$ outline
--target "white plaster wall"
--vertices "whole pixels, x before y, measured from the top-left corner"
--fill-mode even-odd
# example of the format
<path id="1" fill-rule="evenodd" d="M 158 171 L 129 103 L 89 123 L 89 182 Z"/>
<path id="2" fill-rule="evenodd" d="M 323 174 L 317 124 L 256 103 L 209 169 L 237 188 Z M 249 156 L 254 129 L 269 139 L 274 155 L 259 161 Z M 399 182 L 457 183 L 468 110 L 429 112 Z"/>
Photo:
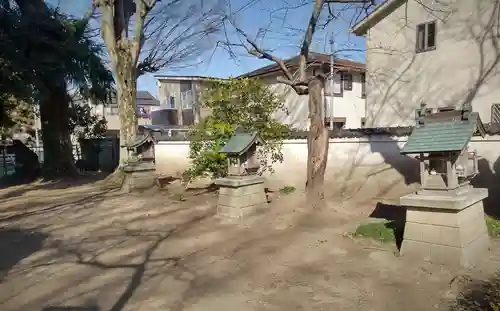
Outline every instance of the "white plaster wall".
<path id="1" fill-rule="evenodd" d="M 498 0 L 483 0 L 479 1 L 465 0 L 433 1 L 423 1 L 409 0 L 372 28 L 366 36 L 367 98 L 367 127 L 380 127 L 412 125 L 414 121 L 414 112 L 424 101 L 430 109 L 446 106 L 460 106 L 463 102 L 471 103 L 474 111 L 479 112 L 483 122 L 490 122 L 491 105 L 499 102 L 500 94 L 500 68 L 498 10 L 493 7 L 498 4 Z M 416 25 L 436 20 L 437 26 L 435 50 L 419 53 L 415 53 Z"/>
<path id="2" fill-rule="evenodd" d="M 262 78 L 262 81 L 267 84 L 280 96 L 282 96 L 284 103 L 284 110 L 278 111 L 273 115 L 279 122 L 291 125 L 292 129 L 307 130 L 309 127 L 309 120 L 308 95 L 297 95 L 295 91 L 290 87 L 276 81 L 278 75 L 273 75 Z M 361 120 L 365 115 L 365 107 L 366 99 L 361 97 L 362 92 L 361 77 L 359 73 L 353 73 L 353 86 L 352 90 L 343 90 L 342 96 L 324 96 L 328 108 L 333 106 L 333 113 L 332 117 L 342 117 L 346 118 L 345 128 L 361 128 Z"/>
<path id="3" fill-rule="evenodd" d="M 388 193 L 401 193 L 411 188 L 411 184 L 418 181 L 418 166 L 416 161 L 399 154 L 400 148 L 406 143 L 406 138 L 377 137 L 370 140 L 366 139 L 334 139 L 330 141 L 328 164 L 325 176 L 327 187 L 330 187 L 332 193 L 344 192 L 353 194 L 362 189 L 362 193 L 367 195 L 370 191 L 372 196 L 388 195 Z M 307 156 L 307 149 L 306 140 L 289 140 L 284 142 L 283 151 L 285 162 L 274 164 L 275 173 L 267 176 L 268 182 L 275 188 L 291 185 L 297 188 L 303 188 L 305 183 Z M 156 149 L 157 174 L 178 175 L 189 167 L 189 141 L 169 141 L 167 142 L 159 142 Z M 474 138 L 469 148 L 477 150 L 479 155 L 488 161 L 491 171 L 495 162 L 500 156 L 500 136 L 489 136 L 485 138 Z"/>

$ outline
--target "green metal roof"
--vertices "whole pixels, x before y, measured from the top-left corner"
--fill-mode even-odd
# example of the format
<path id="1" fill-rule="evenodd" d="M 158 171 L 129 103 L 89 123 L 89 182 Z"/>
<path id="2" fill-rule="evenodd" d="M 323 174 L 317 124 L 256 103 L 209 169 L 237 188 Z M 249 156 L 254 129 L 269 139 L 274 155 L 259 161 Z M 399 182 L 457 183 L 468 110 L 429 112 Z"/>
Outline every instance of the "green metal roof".
<path id="1" fill-rule="evenodd" d="M 226 144 L 220 151 L 220 153 L 224 153 L 236 155 L 240 155 L 246 152 L 253 144 L 258 143 L 262 143 L 262 141 L 256 132 L 251 134 L 247 133 L 235 133 Z"/>
<path id="2" fill-rule="evenodd" d="M 423 153 L 434 152 L 460 151 L 465 148 L 468 143 L 475 132 L 478 124 L 476 123 L 481 122 L 478 116 L 474 115 L 465 121 L 460 118 L 440 119 L 425 119 L 423 125 L 415 127 L 407 142 L 401 151 L 401 154 Z"/>

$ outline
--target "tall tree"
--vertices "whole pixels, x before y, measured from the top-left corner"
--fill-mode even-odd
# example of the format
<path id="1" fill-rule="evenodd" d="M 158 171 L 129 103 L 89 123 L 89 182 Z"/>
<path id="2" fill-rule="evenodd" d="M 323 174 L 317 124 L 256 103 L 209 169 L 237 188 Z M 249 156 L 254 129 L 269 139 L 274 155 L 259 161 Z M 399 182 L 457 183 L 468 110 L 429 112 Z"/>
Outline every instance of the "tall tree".
<path id="1" fill-rule="evenodd" d="M 15 0 L 15 6 L 9 7 L 10 1 L 2 2 L 2 13 L 9 17 L 9 23 L 2 23 L 2 35 L 9 39 L 7 43 L 10 53 L 6 55 L 13 70 L 12 76 L 22 78 L 22 90 L 3 85 L 13 91 L 12 96 L 26 96 L 39 106 L 44 147 L 44 161 L 43 170 L 46 177 L 59 177 L 78 173 L 74 166 L 69 127 L 69 111 L 70 97 L 68 93 L 68 86 L 75 86 L 78 92 L 85 96 L 92 96 L 102 100 L 107 98 L 112 88 L 112 78 L 111 74 L 104 65 L 99 54 L 100 47 L 86 37 L 87 19 L 81 20 L 71 19 L 48 7 L 43 0 Z"/>
<path id="2" fill-rule="evenodd" d="M 324 196 L 324 176 L 328 157 L 329 139 L 329 132 L 322 117 L 323 107 L 323 98 L 322 93 L 325 83 L 325 73 L 317 72 L 311 75 L 308 71 L 308 59 L 314 35 L 318 27 L 322 27 L 339 17 L 334 12 L 331 6 L 337 3 L 348 5 L 359 3 L 364 11 L 374 4 L 374 0 L 313 0 L 312 5 L 312 11 L 305 29 L 304 37 L 300 46 L 298 71 L 296 71 L 286 64 L 284 60 L 274 55 L 266 49 L 262 47 L 242 29 L 231 15 L 227 16 L 228 20 L 243 39 L 243 43 L 238 45 L 243 47 L 253 56 L 271 61 L 278 65 L 283 75 L 276 80 L 279 82 L 288 85 L 299 95 L 308 95 L 308 101 L 310 124 L 307 142 L 308 148 L 307 175 L 306 190 L 308 201 L 313 206 L 320 204 Z M 327 9 L 328 16 L 324 19 L 324 23 L 320 24 L 320 14 Z M 226 42 L 225 46 L 230 47 L 236 44 Z M 309 1 L 303 1 L 298 7 L 306 5 Z"/>
<path id="3" fill-rule="evenodd" d="M 206 11 L 203 0 L 193 1 L 170 0 L 160 4 L 160 0 L 94 0 L 93 7 L 99 9 L 101 24 L 101 35 L 106 46 L 111 62 L 117 89 L 117 99 L 119 107 L 119 116 L 121 125 L 120 132 L 121 145 L 129 144 L 135 139 L 137 130 L 136 102 L 137 78 L 145 72 L 156 72 L 164 68 L 172 69 L 191 60 L 204 51 L 200 43 L 216 30 L 217 21 L 212 13 L 216 5 Z M 123 148 L 120 153 L 120 157 L 122 164 L 128 160 L 127 150 Z"/>

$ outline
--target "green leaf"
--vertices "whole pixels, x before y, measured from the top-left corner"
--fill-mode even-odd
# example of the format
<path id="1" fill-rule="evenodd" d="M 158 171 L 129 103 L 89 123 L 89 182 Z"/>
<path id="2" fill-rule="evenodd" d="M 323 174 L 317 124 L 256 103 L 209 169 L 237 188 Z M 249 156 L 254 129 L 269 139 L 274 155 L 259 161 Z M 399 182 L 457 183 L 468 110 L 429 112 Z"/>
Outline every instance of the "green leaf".
<path id="1" fill-rule="evenodd" d="M 262 171 L 268 171 L 273 172 L 272 165 L 283 160 L 282 149 L 282 141 L 287 135 L 290 130 L 288 126 L 280 123 L 273 119 L 273 114 L 284 107 L 282 98 L 278 96 L 266 85 L 257 80 L 251 79 L 239 79 L 219 80 L 215 79 L 211 81 L 211 86 L 204 91 L 201 97 L 203 106 L 211 109 L 212 114 L 190 130 L 189 136 L 191 140 L 189 156 L 192 161 L 192 166 L 182 175 L 186 179 L 191 179 L 208 174 L 214 177 L 226 176 L 227 170 L 226 155 L 218 153 L 234 133 L 237 126 L 241 126 L 248 131 L 257 131 L 265 141 L 265 145 L 259 150 Z"/>

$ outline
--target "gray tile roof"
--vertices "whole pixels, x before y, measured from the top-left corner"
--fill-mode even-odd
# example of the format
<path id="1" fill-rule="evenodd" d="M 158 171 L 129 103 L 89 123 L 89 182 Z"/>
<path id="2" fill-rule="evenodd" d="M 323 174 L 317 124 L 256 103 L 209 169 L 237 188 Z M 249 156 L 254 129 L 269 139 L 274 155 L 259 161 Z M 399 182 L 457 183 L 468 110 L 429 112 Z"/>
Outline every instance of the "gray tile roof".
<path id="1" fill-rule="evenodd" d="M 137 96 L 136 94 L 137 102 L 137 106 L 148 106 L 146 105 L 153 106 L 158 106 L 161 104 L 160 103 L 156 98 L 152 96 L 152 94 L 147 91 L 137 91 Z"/>

